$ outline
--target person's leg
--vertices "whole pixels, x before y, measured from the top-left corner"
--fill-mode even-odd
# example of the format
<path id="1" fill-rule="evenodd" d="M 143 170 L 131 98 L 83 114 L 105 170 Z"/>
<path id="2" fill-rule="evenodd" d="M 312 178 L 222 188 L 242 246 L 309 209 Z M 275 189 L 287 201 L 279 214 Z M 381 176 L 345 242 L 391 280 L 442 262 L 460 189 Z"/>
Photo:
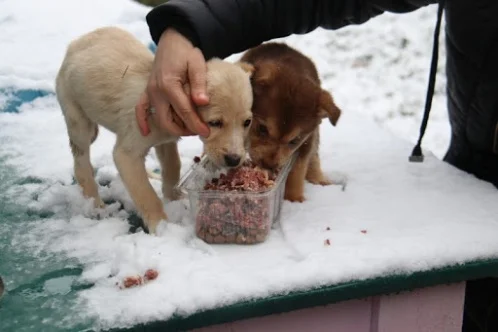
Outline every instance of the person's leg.
<path id="1" fill-rule="evenodd" d="M 451 143 L 444 160 L 458 168 L 468 172 L 483 180 L 493 183 L 498 187 L 498 19 L 498 1 L 494 0 L 476 1 L 446 1 L 446 42 L 447 60 L 446 64 L 448 109 L 452 132 Z"/>
<path id="2" fill-rule="evenodd" d="M 447 86 L 448 108 L 452 132 L 451 143 L 444 160 L 454 166 L 472 174 L 481 179 L 493 183 L 498 189 L 498 19 L 498 0 L 476 1 L 446 1 L 446 12 Z M 467 282 L 465 306 L 462 332 L 498 332 L 498 278 L 487 278 Z"/>
<path id="3" fill-rule="evenodd" d="M 466 290 L 465 307 L 462 332 L 494 332 L 498 331 L 498 279 L 494 278 L 486 278 L 467 282 Z"/>

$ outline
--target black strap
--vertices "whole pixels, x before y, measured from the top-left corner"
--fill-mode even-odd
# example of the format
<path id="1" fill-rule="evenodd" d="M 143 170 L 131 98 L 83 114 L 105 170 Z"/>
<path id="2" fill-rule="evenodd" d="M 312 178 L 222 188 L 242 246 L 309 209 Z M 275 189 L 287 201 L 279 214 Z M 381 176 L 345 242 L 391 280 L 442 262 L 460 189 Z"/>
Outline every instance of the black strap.
<path id="1" fill-rule="evenodd" d="M 445 3 L 445 0 L 439 0 L 438 15 L 434 35 L 433 47 L 433 51 L 430 70 L 428 87 L 427 91 L 426 100 L 423 118 L 420 129 L 419 136 L 416 146 L 415 146 L 409 159 L 410 162 L 423 162 L 424 158 L 421 147 L 422 141 L 427 125 L 432 104 L 436 79 L 437 67 L 438 63 L 439 47 L 439 38 L 442 15 Z"/>

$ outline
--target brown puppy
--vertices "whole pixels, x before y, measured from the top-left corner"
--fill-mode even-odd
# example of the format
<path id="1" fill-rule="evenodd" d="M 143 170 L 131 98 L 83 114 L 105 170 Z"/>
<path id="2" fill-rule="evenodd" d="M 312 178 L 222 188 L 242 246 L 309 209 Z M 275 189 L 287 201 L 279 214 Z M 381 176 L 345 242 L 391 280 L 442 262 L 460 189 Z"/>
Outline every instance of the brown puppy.
<path id="1" fill-rule="evenodd" d="M 251 49 L 242 56 L 241 61 L 252 64 L 254 68 L 252 79 L 252 84 L 254 96 L 252 109 L 254 118 L 250 134 L 250 156 L 257 163 L 264 167 L 275 169 L 281 167 L 297 149 L 298 157 L 286 183 L 285 200 L 304 202 L 304 179 L 314 184 L 327 185 L 332 183 L 322 172 L 318 153 L 319 137 L 319 125 L 322 119 L 328 117 L 330 122 L 335 126 L 341 114 L 340 109 L 336 106 L 330 93 L 322 89 L 320 80 L 314 63 L 307 57 L 293 48 L 281 43 L 266 43 Z"/>

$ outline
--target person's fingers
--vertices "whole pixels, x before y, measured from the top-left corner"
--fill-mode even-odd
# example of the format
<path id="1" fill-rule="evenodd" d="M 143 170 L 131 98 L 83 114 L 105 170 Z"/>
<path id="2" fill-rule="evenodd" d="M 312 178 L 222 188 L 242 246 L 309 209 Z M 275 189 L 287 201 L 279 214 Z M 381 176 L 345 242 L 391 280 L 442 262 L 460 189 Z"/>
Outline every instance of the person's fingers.
<path id="1" fill-rule="evenodd" d="M 172 109 L 170 105 L 161 93 L 155 80 L 151 80 L 147 88 L 147 91 L 141 96 L 140 100 L 135 109 L 137 121 L 139 125 L 142 135 L 147 136 L 150 132 L 147 116 L 152 116 L 154 123 L 160 128 L 176 136 L 186 136 L 195 135 L 191 131 L 187 129 L 184 123 Z M 147 111 L 150 106 L 154 105 L 155 113 L 151 114 Z"/>
<path id="2" fill-rule="evenodd" d="M 206 87 L 207 83 L 206 72 L 207 71 L 206 64 L 204 57 L 202 53 L 199 49 L 194 49 L 190 54 L 189 58 L 187 62 L 187 72 L 190 85 L 191 89 L 192 98 L 195 104 L 199 106 L 205 105 L 209 103 L 209 99 L 206 91 Z"/>
<path id="3" fill-rule="evenodd" d="M 171 104 L 174 110 L 183 121 L 185 124 L 188 130 L 198 135 L 205 137 L 209 136 L 209 129 L 206 124 L 201 121 L 197 113 L 195 112 L 193 103 L 191 101 L 186 95 L 180 82 L 176 83 L 177 84 L 172 84 L 166 89 L 167 97 Z"/>
<path id="4" fill-rule="evenodd" d="M 147 89 L 150 100 L 149 101 L 150 105 L 153 105 L 155 111 L 152 115 L 155 123 L 159 128 L 168 132 L 173 135 L 177 136 L 181 136 L 184 131 L 179 125 L 173 122 L 171 106 L 163 94 L 159 86 L 157 80 L 151 80 L 149 84 Z"/>
<path id="5" fill-rule="evenodd" d="M 152 115 L 153 120 L 156 125 L 161 129 L 166 131 L 175 136 L 182 136 L 185 130 L 182 129 L 178 124 L 174 123 L 172 115 L 171 106 L 165 96 L 163 91 L 167 91 L 163 84 L 158 84 L 164 82 L 159 80 L 152 76 L 147 86 L 147 90 L 149 98 L 149 104 L 154 107 L 155 111 Z"/>
<path id="6" fill-rule="evenodd" d="M 171 109 L 170 112 L 170 113 L 172 116 L 172 121 L 182 128 L 183 131 L 182 136 L 189 136 L 196 135 L 196 134 L 189 130 L 186 126 L 182 119 L 177 115 L 175 111 Z"/>
<path id="7" fill-rule="evenodd" d="M 137 123 L 140 131 L 143 136 L 146 136 L 150 133 L 150 129 L 147 121 L 147 117 L 148 115 L 147 110 L 149 106 L 149 101 L 148 96 L 146 92 L 144 92 L 140 97 L 139 102 L 136 104 L 135 109 L 135 114 Z"/>
<path id="8" fill-rule="evenodd" d="M 182 125 L 174 122 L 173 117 L 172 110 L 169 103 L 163 98 L 159 97 L 160 98 L 155 98 L 153 104 L 155 109 L 155 113 L 153 115 L 155 123 L 162 129 L 175 136 L 183 136 L 185 130 Z"/>

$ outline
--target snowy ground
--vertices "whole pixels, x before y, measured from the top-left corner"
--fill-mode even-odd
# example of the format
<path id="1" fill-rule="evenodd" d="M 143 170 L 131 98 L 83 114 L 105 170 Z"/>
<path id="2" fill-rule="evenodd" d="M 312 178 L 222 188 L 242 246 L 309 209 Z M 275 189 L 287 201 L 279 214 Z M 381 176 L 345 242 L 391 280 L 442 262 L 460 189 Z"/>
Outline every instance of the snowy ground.
<path id="1" fill-rule="evenodd" d="M 312 57 L 317 64 L 325 87 L 331 91 L 345 114 L 336 130 L 324 122 L 321 151 L 325 170 L 330 175 L 339 170 L 350 178 L 346 193 L 335 187 L 324 188 L 306 185 L 308 200 L 305 204 L 284 204 L 282 223 L 265 245 L 250 247 L 211 247 L 193 237 L 193 226 L 181 201 L 166 205 L 173 223 L 162 229 L 161 237 L 153 238 L 141 232 L 130 234 L 126 219 L 130 218 L 132 205 L 112 162 L 111 150 L 113 136 L 103 129 L 92 149 L 92 161 L 97 170 L 96 179 L 108 185 L 100 187 L 102 198 L 122 202 L 126 210 L 119 210 L 119 203 L 108 205 L 102 220 L 92 218 L 95 214 L 72 181 L 72 163 L 63 121 L 55 98 L 51 94 L 21 106 L 18 113 L 0 113 L 0 181 L 0 187 L 19 209 L 35 211 L 31 220 L 7 220 L 0 229 L 0 251 L 49 258 L 30 268 L 1 259 L 0 266 L 15 272 L 2 272 L 10 290 L 19 288 L 41 270 L 70 262 L 82 267 L 84 275 L 77 281 L 96 285 L 79 292 L 60 320 L 45 317 L 44 324 L 53 328 L 78 321 L 76 312 L 94 317 L 99 325 L 114 326 L 167 318 L 174 314 L 184 314 L 270 293 L 392 273 L 421 270 L 482 257 L 489 257 L 498 251 L 497 207 L 493 208 L 497 193 L 489 186 L 459 172 L 431 157 L 422 165 L 409 164 L 407 160 L 417 136 L 424 103 L 437 7 L 432 6 L 410 14 L 378 17 L 361 26 L 353 26 L 334 32 L 318 30 L 305 36 L 292 36 L 284 40 Z M 54 78 L 68 42 L 76 36 L 103 25 L 118 25 L 132 32 L 145 43 L 151 42 L 144 18 L 149 9 L 128 0 L 86 0 L 84 6 L 77 0 L 2 0 L 0 4 L 0 88 L 0 107 L 11 104 L 16 91 L 31 89 L 53 92 Z M 444 38 L 442 33 L 439 71 L 434 103 L 424 147 L 441 159 L 448 145 L 449 129 L 445 106 Z M 115 288 L 115 282 L 132 273 L 139 273 L 148 268 L 158 268 L 160 278 L 145 287 L 123 291 Z M 197 138 L 187 138 L 180 143 L 184 172 L 201 148 Z M 149 167 L 158 166 L 152 154 L 146 159 Z M 424 206 L 419 215 L 409 213 L 415 206 Z M 327 236 L 333 242 L 330 248 L 322 246 Z M 34 307 L 30 317 L 43 314 Z M 62 305 L 54 298 L 53 311 Z M 324 228 L 331 226 L 330 234 L 324 234 Z M 372 124 L 375 119 L 385 131 Z M 2 321 L 14 324 L 14 317 Z"/>

